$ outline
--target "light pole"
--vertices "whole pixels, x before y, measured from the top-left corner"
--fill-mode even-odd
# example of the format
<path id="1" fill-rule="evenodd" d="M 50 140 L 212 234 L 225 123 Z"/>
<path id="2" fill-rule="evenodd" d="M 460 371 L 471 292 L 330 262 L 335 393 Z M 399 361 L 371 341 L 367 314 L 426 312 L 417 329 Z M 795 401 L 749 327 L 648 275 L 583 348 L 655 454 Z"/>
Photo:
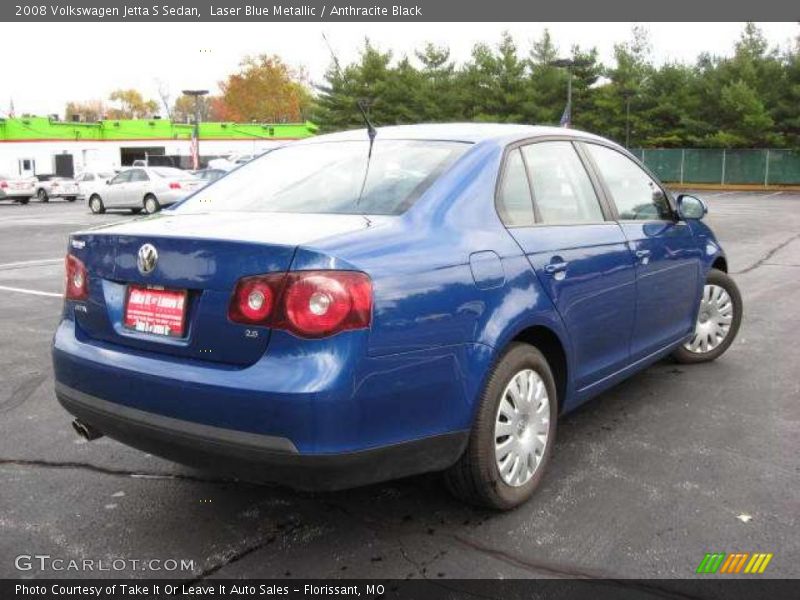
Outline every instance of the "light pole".
<path id="1" fill-rule="evenodd" d="M 635 91 L 628 88 L 624 88 L 621 93 L 625 100 L 626 111 L 625 134 L 625 147 L 628 148 L 630 147 L 630 110 L 631 98 L 635 95 Z"/>
<path id="2" fill-rule="evenodd" d="M 194 97 L 194 124 L 191 149 L 192 155 L 193 169 L 195 170 L 199 169 L 199 159 L 200 155 L 199 146 L 199 131 L 200 109 L 200 97 L 204 96 L 208 94 L 208 90 L 184 90 L 181 92 L 185 95 Z"/>
<path id="3" fill-rule="evenodd" d="M 550 66 L 566 69 L 568 74 L 567 99 L 565 114 L 569 114 L 569 119 L 571 123 L 572 101 L 572 88 L 573 68 L 576 67 L 589 66 L 592 61 L 585 59 L 563 58 L 557 58 L 546 63 Z"/>

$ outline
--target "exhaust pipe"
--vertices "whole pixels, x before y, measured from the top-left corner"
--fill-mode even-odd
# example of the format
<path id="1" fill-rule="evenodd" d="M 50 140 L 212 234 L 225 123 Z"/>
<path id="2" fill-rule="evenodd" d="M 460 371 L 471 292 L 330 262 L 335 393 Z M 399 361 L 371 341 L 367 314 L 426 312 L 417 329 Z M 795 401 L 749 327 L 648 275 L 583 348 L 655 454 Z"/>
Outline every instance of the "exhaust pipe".
<path id="1" fill-rule="evenodd" d="M 79 436 L 88 441 L 92 441 L 104 436 L 103 433 L 90 425 L 79 420 L 80 419 L 76 419 L 71 422 L 73 428 Z"/>

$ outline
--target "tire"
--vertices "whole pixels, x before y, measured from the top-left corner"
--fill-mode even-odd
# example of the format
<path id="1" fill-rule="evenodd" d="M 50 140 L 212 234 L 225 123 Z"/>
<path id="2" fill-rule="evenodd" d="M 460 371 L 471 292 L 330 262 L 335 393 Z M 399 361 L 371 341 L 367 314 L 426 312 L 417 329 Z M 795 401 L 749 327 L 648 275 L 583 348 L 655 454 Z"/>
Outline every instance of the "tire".
<path id="1" fill-rule="evenodd" d="M 691 364 L 713 361 L 723 354 L 733 343 L 740 327 L 743 311 L 743 303 L 738 287 L 732 278 L 722 271 L 713 268 L 709 273 L 705 284 L 693 337 L 673 352 L 672 356 L 678 363 Z"/>
<path id="2" fill-rule="evenodd" d="M 105 213 L 105 209 L 104 205 L 100 196 L 95 194 L 90 197 L 89 201 L 89 205 L 90 211 L 94 214 L 101 214 Z"/>
<path id="3" fill-rule="evenodd" d="M 547 361 L 539 350 L 529 344 L 513 343 L 493 367 L 481 396 L 475 419 L 465 451 L 456 464 L 445 472 L 446 485 L 455 496 L 471 504 L 502 510 L 509 510 L 527 501 L 540 484 L 549 462 L 555 440 L 558 409 L 558 401 L 554 377 Z M 535 411 L 541 418 L 507 421 L 510 435 L 503 435 L 496 429 L 508 407 L 514 407 L 512 397 L 506 394 L 515 381 L 531 371 L 538 376 L 534 390 L 539 389 L 538 382 L 542 384 L 548 401 L 547 406 L 540 405 L 541 411 Z M 514 484 L 508 483 L 500 466 L 513 458 L 513 452 L 498 461 L 495 450 L 510 441 L 519 449 L 532 436 L 541 442 L 540 432 L 546 432 L 546 437 L 537 462 L 530 471 L 526 470 Z M 532 407 L 536 408 L 537 401 L 534 396 Z M 519 402 L 519 408 L 525 409 L 524 403 Z M 529 460 L 537 460 L 533 454 Z M 499 410 L 502 401 L 503 411 Z"/>
<path id="4" fill-rule="evenodd" d="M 153 214 L 159 211 L 161 207 L 156 197 L 152 194 L 149 194 L 144 197 L 143 205 L 145 212 L 149 214 Z"/>
<path id="5" fill-rule="evenodd" d="M 76 196 L 69 196 L 67 197 L 66 198 L 67 202 L 74 202 L 78 199 L 77 198 Z"/>
<path id="6" fill-rule="evenodd" d="M 40 202 L 45 203 L 49 201 L 49 198 L 47 192 L 43 189 L 39 189 L 37 192 L 37 198 Z"/>

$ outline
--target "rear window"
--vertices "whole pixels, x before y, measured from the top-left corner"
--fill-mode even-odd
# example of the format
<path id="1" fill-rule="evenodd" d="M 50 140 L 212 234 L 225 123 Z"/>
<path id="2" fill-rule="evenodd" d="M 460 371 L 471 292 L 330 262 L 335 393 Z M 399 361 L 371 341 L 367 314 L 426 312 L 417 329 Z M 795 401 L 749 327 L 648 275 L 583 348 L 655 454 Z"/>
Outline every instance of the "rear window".
<path id="1" fill-rule="evenodd" d="M 150 170 L 160 177 L 165 178 L 192 178 L 193 176 L 190 172 L 184 171 L 180 169 L 168 167 L 151 167 Z"/>
<path id="2" fill-rule="evenodd" d="M 325 142 L 284 146 L 253 160 L 225 177 L 215 181 L 180 205 L 177 211 L 250 211 L 304 213 L 396 215 L 408 209 L 449 165 L 467 150 L 470 144 L 460 142 L 376 139 L 369 159 L 369 141 Z"/>

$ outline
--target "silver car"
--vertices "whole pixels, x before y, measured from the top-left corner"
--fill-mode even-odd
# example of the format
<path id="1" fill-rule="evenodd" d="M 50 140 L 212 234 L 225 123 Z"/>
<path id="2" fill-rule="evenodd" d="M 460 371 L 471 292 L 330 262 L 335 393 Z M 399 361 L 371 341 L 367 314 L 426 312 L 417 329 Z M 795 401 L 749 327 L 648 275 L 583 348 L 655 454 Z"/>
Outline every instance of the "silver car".
<path id="1" fill-rule="evenodd" d="M 78 186 L 75 180 L 70 177 L 66 177 L 50 174 L 34 175 L 37 181 L 35 195 L 40 202 L 47 202 L 52 198 L 63 198 L 70 202 L 74 202 L 77 198 L 79 194 Z"/>
<path id="2" fill-rule="evenodd" d="M 23 204 L 27 204 L 32 196 L 35 194 L 37 181 L 35 177 L 22 178 L 15 176 L 0 174 L 0 200 L 9 200 Z"/>
<path id="3" fill-rule="evenodd" d="M 145 211 L 151 214 L 182 199 L 203 186 L 204 182 L 190 173 L 176 168 L 168 167 L 136 167 L 122 170 L 97 190 L 91 193 L 89 200 L 89 209 L 96 214 L 102 213 L 109 209 L 129 209 L 135 212 Z"/>

